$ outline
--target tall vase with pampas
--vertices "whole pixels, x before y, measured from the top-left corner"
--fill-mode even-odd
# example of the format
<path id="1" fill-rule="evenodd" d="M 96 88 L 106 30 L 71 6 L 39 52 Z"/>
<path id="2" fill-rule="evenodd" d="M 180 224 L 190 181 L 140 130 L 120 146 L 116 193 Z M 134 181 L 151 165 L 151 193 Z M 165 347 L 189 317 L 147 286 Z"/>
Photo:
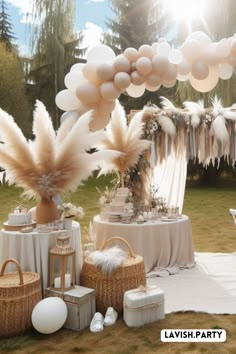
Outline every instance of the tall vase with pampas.
<path id="1" fill-rule="evenodd" d="M 37 223 L 44 224 L 59 219 L 57 208 L 53 200 L 56 196 L 61 195 L 65 192 L 72 192 L 76 190 L 80 183 L 84 180 L 106 160 L 112 159 L 121 154 L 118 152 L 104 150 L 102 151 L 96 151 L 91 154 L 86 152 L 97 145 L 104 134 L 100 131 L 91 132 L 89 128 L 89 124 L 92 119 L 93 115 L 92 111 L 86 113 L 77 120 L 72 115 L 63 122 L 57 132 L 54 130 L 51 119 L 42 103 L 37 101 L 34 113 L 33 128 L 34 141 L 27 141 L 21 130 L 14 121 L 12 117 L 0 109 L 0 127 L 2 144 L 0 144 L 0 157 L 1 165 L 6 169 L 8 184 L 16 184 L 24 189 L 23 195 L 27 197 L 41 198 L 36 210 L 36 219 Z"/>

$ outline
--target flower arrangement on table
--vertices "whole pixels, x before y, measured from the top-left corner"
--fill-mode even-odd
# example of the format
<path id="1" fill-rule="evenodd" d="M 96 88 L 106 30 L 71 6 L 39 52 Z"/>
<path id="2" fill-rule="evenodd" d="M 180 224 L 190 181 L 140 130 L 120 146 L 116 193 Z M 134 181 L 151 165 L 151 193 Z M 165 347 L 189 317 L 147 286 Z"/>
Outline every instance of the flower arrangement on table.
<path id="1" fill-rule="evenodd" d="M 80 218 L 84 216 L 84 212 L 83 208 L 79 206 L 75 206 L 75 205 L 69 202 L 70 203 L 64 203 L 58 206 L 57 208 L 59 212 L 61 219 L 68 218 Z"/>
<path id="2" fill-rule="evenodd" d="M 109 190 L 108 186 L 105 186 L 105 187 L 104 191 L 102 191 L 98 188 L 96 186 L 96 188 L 100 195 L 99 199 L 99 203 L 101 207 L 103 207 L 108 204 L 111 203 L 115 195 L 116 189 L 117 188 L 113 187 L 110 189 Z"/>

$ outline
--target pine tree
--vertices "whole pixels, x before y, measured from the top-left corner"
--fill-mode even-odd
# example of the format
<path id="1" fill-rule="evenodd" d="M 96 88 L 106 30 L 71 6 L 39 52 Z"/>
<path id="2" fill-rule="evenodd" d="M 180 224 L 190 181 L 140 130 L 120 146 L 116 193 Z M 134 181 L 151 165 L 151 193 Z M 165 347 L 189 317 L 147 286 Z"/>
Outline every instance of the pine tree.
<path id="1" fill-rule="evenodd" d="M 110 0 L 110 5 L 115 17 L 106 22 L 109 32 L 104 34 L 104 43 L 113 49 L 116 54 L 122 53 L 126 48 L 131 47 L 138 49 L 142 44 L 152 44 L 157 41 L 159 37 L 164 37 L 167 32 L 167 22 L 162 13 L 161 0 L 152 1 L 154 0 L 127 0 L 123 1 L 117 0 Z M 146 91 L 143 96 L 138 99 L 135 99 L 125 95 L 121 95 L 120 100 L 128 113 L 132 109 L 140 109 L 150 101 L 158 105 L 159 101 L 158 95 L 163 95 L 166 90 L 161 89 L 153 93 Z"/>
<path id="2" fill-rule="evenodd" d="M 7 6 L 5 1 L 3 0 L 2 0 L 0 4 L 0 41 L 5 43 L 8 49 L 9 50 L 15 49 L 14 48 L 14 44 L 13 43 L 16 39 L 12 30 L 12 25 L 10 21 L 9 16 L 7 13 Z"/>

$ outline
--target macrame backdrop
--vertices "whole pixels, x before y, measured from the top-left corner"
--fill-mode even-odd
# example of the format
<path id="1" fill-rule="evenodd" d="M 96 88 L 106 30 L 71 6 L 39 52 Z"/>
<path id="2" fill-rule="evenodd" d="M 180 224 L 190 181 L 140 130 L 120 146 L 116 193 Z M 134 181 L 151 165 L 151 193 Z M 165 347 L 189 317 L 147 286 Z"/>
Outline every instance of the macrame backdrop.
<path id="1" fill-rule="evenodd" d="M 204 109 L 202 102 L 184 102 L 184 109 L 176 108 L 170 101 L 163 97 L 162 100 L 162 108 L 155 106 L 145 106 L 141 112 L 144 125 L 144 138 L 152 141 L 151 149 L 149 159 L 151 170 L 151 184 L 158 188 L 158 194 L 166 199 L 167 207 L 178 206 L 182 211 L 184 197 L 187 169 L 187 162 L 191 159 L 195 160 L 207 167 L 211 161 L 213 166 L 223 156 L 233 165 L 236 160 L 236 105 L 226 108 L 223 107 L 220 100 L 215 97 L 212 101 L 212 107 Z M 146 182 L 150 182 L 150 175 Z"/>

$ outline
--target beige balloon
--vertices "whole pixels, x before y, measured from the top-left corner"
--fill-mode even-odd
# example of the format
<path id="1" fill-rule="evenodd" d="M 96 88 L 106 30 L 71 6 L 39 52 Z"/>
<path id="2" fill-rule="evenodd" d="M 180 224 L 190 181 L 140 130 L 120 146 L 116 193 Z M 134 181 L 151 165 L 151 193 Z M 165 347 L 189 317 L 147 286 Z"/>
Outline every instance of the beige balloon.
<path id="1" fill-rule="evenodd" d="M 139 86 L 143 84 L 145 80 L 145 77 L 142 75 L 137 71 L 133 71 L 130 76 L 131 76 L 131 81 L 134 85 Z"/>
<path id="2" fill-rule="evenodd" d="M 139 56 L 139 55 L 138 51 L 134 48 L 130 48 L 132 47 L 125 49 L 124 54 L 129 60 L 129 61 L 133 62 L 136 61 Z"/>
<path id="3" fill-rule="evenodd" d="M 116 102 L 115 100 L 111 101 L 108 101 L 102 100 L 98 107 L 94 110 L 92 115 L 92 119 L 89 124 L 90 129 L 93 131 L 101 130 L 101 129 L 105 128 L 108 123 L 109 123 L 110 117 L 111 112 L 114 110 Z"/>
<path id="4" fill-rule="evenodd" d="M 100 91 L 98 87 L 94 84 L 90 82 L 85 83 L 85 82 L 77 86 L 76 93 L 77 97 L 86 105 L 94 105 L 98 104 L 101 99 Z"/>
<path id="5" fill-rule="evenodd" d="M 151 59 L 153 56 L 153 50 L 151 46 L 146 44 L 145 44 L 141 46 L 140 45 L 138 52 L 139 52 L 139 56 L 142 57 L 146 57 Z"/>
<path id="6" fill-rule="evenodd" d="M 96 85 L 100 85 L 102 82 L 101 78 L 100 80 L 99 78 L 96 71 L 97 69 L 97 63 L 95 62 L 87 62 L 84 67 L 82 71 L 85 78 Z"/>
<path id="7" fill-rule="evenodd" d="M 143 75 L 145 75 L 149 74 L 152 70 L 152 62 L 149 58 L 145 57 L 140 57 L 136 62 L 136 68 L 139 73 Z"/>
<path id="8" fill-rule="evenodd" d="M 104 82 L 100 87 L 101 96 L 106 100 L 114 100 L 119 97 L 121 92 L 113 82 Z"/>
<path id="9" fill-rule="evenodd" d="M 129 86 L 131 82 L 131 78 L 129 74 L 125 72 L 120 72 L 116 74 L 114 78 L 114 83 L 119 89 L 123 91 L 124 90 Z"/>
<path id="10" fill-rule="evenodd" d="M 193 77 L 198 80 L 202 80 L 206 78 L 209 74 L 209 70 L 208 66 L 204 61 L 198 60 L 192 64 L 192 68 L 191 72 Z"/>
<path id="11" fill-rule="evenodd" d="M 218 66 L 209 66 L 209 74 L 207 78 L 203 80 L 198 80 L 193 77 L 192 74 L 189 74 L 189 81 L 192 87 L 196 90 L 200 92 L 208 92 L 210 91 L 217 85 L 219 77 L 219 71 Z"/>
<path id="12" fill-rule="evenodd" d="M 129 60 L 125 55 L 121 54 L 116 57 L 114 61 L 114 67 L 116 72 L 129 72 L 130 70 L 131 64 Z"/>
<path id="13" fill-rule="evenodd" d="M 97 66 L 96 73 L 100 80 L 105 81 L 109 81 L 113 79 L 115 74 L 115 71 L 113 63 L 99 63 Z"/>

